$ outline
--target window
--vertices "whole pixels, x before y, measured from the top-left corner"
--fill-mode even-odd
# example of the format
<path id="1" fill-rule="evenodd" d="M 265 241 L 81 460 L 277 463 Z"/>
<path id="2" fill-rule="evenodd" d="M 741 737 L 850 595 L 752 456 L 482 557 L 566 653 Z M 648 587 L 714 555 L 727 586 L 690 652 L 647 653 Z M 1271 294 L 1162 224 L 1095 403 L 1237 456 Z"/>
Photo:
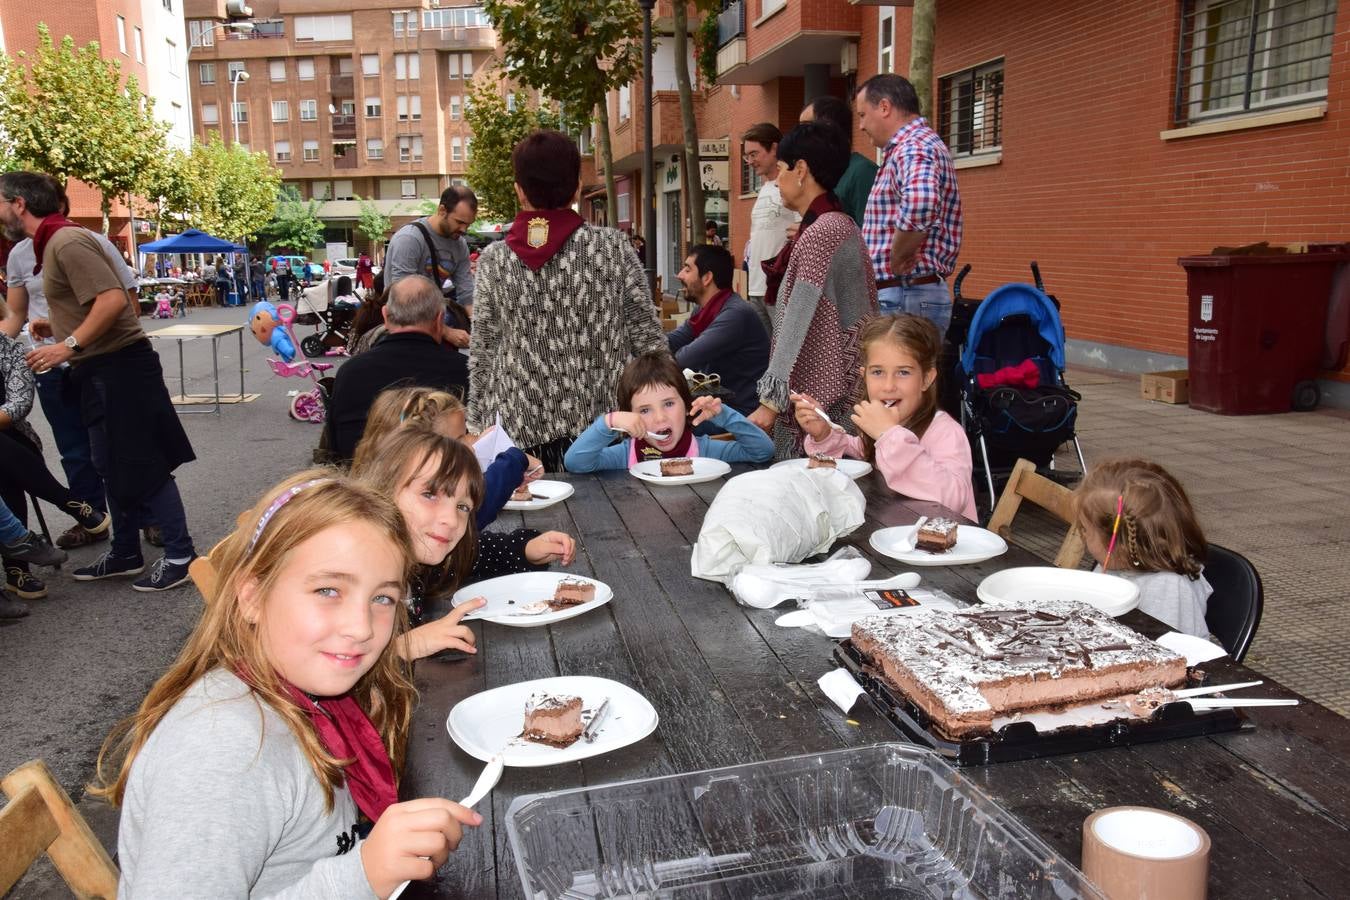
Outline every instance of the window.
<path id="1" fill-rule="evenodd" d="M 134 50 L 135 59 L 139 62 L 144 62 L 143 37 L 143 33 L 140 27 L 133 28 Z"/>
<path id="2" fill-rule="evenodd" d="M 894 71 L 894 7 L 881 7 L 879 11 L 879 35 L 878 44 L 879 48 L 878 65 L 878 73 L 890 73 Z"/>
<path id="3" fill-rule="evenodd" d="M 248 122 L 248 106 L 247 102 L 241 101 L 232 104 L 233 112 L 233 117 L 232 121 L 242 124 Z"/>
<path id="4" fill-rule="evenodd" d="M 313 80 L 315 77 L 315 64 L 313 58 L 301 58 L 297 60 L 297 72 L 299 80 Z"/>
<path id="5" fill-rule="evenodd" d="M 380 73 L 380 58 L 378 54 L 363 54 L 361 57 L 363 75 L 369 77 L 378 76 Z"/>
<path id="6" fill-rule="evenodd" d="M 466 160 L 472 158 L 472 145 L 473 137 L 465 137 L 465 156 Z"/>
<path id="7" fill-rule="evenodd" d="M 215 84 L 215 63 L 201 63 L 199 66 L 199 83 L 203 85 L 210 85 Z"/>
<path id="8" fill-rule="evenodd" d="M 298 15 L 294 17 L 295 41 L 352 41 L 352 17 L 349 13 L 338 15 Z"/>
<path id="9" fill-rule="evenodd" d="M 201 117 L 203 124 L 218 124 L 219 120 L 218 107 L 216 103 L 203 103 L 201 109 Z"/>
<path id="10" fill-rule="evenodd" d="M 462 76 L 466 79 L 472 78 L 474 73 L 473 60 L 472 54 L 466 52 L 460 54 L 460 65 Z"/>
<path id="11" fill-rule="evenodd" d="M 366 149 L 368 160 L 382 160 L 384 147 L 382 139 L 378 138 L 368 138 L 366 141 Z"/>
<path id="12" fill-rule="evenodd" d="M 315 181 L 311 183 L 311 198 L 315 200 L 325 201 L 333 199 L 332 183 L 327 181 Z"/>
<path id="13" fill-rule="evenodd" d="M 954 156 L 977 154 L 997 150 L 1001 145 L 1004 62 L 998 61 L 941 78 L 939 82 L 938 130 Z"/>
<path id="14" fill-rule="evenodd" d="M 462 117 L 462 99 L 460 95 L 451 95 L 449 101 L 449 116 L 451 120 L 460 120 Z"/>
<path id="15" fill-rule="evenodd" d="M 489 27 L 490 22 L 485 12 L 479 7 L 461 7 L 456 8 L 422 11 L 422 28 L 429 29 L 463 28 L 472 27 Z"/>
<path id="16" fill-rule="evenodd" d="M 414 179 L 401 179 L 400 184 L 400 195 L 402 199 L 414 199 L 417 197 L 416 184 Z"/>
<path id="17" fill-rule="evenodd" d="M 300 118 L 301 121 L 317 121 L 317 101 L 312 99 L 307 100 L 301 100 L 299 104 Z"/>
<path id="18" fill-rule="evenodd" d="M 337 57 L 337 75 L 345 77 L 352 77 L 353 73 L 353 60 L 348 56 Z"/>
<path id="19" fill-rule="evenodd" d="M 395 11 L 392 15 L 394 37 L 399 38 L 406 36 L 415 37 L 418 30 L 418 22 L 417 13 L 412 11 Z"/>
<path id="20" fill-rule="evenodd" d="M 127 44 L 124 17 L 117 15 L 115 18 L 115 27 L 119 52 L 126 56 L 127 53 Z"/>
<path id="21" fill-rule="evenodd" d="M 354 117 L 355 113 L 355 104 L 354 100 L 345 99 L 340 101 L 339 108 L 340 115 L 346 117 Z"/>
<path id="22" fill-rule="evenodd" d="M 742 195 L 757 193 L 764 182 L 751 165 L 742 149 L 740 156 L 740 182 Z"/>
<path id="23" fill-rule="evenodd" d="M 289 102 L 285 100 L 273 101 L 272 102 L 272 122 L 285 122 L 289 121 Z"/>
<path id="24" fill-rule="evenodd" d="M 515 92 L 508 92 L 506 99 L 507 112 L 515 112 L 517 105 Z"/>
<path id="25" fill-rule="evenodd" d="M 377 96 L 366 97 L 364 102 L 365 110 L 365 116 L 368 118 L 379 118 L 381 115 L 381 98 Z"/>
<path id="26" fill-rule="evenodd" d="M 1335 24 L 1336 0 L 1193 0 L 1182 7 L 1179 72 L 1175 114 L 1177 123 L 1326 98 Z"/>
<path id="27" fill-rule="evenodd" d="M 176 78 L 179 72 L 177 49 L 176 43 L 170 39 L 166 39 L 166 51 L 169 70 Z"/>
<path id="28" fill-rule="evenodd" d="M 620 123 L 627 120 L 631 117 L 631 86 L 626 85 L 618 89 L 618 114 Z"/>
<path id="29" fill-rule="evenodd" d="M 227 66 L 228 70 L 228 79 L 231 83 L 236 80 L 236 73 L 241 73 L 246 71 L 245 63 L 241 61 L 230 61 Z"/>
<path id="30" fill-rule="evenodd" d="M 302 147 L 303 161 L 318 161 L 319 155 L 318 140 L 305 140 Z"/>
<path id="31" fill-rule="evenodd" d="M 423 157 L 423 141 L 420 135 L 406 135 L 398 137 L 399 153 L 399 162 L 421 161 Z"/>
<path id="32" fill-rule="evenodd" d="M 447 72 L 449 80 L 458 80 L 461 76 L 460 55 L 455 53 L 450 53 L 447 57 Z"/>
<path id="33" fill-rule="evenodd" d="M 216 23 L 210 20 L 189 20 L 188 25 L 190 47 L 214 46 L 215 40 L 215 27 Z"/>
<path id="34" fill-rule="evenodd" d="M 398 120 L 405 121 L 410 119 L 415 121 L 421 119 L 421 99 L 420 95 L 405 96 L 401 95 L 397 97 L 397 112 Z"/>
<path id="35" fill-rule="evenodd" d="M 395 68 L 395 77 L 399 80 L 420 78 L 420 58 L 418 54 L 394 54 Z"/>
<path id="36" fill-rule="evenodd" d="M 617 198 L 616 211 L 618 222 L 631 221 L 631 195 L 628 193 L 620 193 Z"/>
<path id="37" fill-rule="evenodd" d="M 354 199 L 353 181 L 350 179 L 343 179 L 334 181 L 333 194 L 334 199 L 341 200 L 350 200 Z"/>
<path id="38" fill-rule="evenodd" d="M 269 61 L 269 76 L 271 81 L 278 82 L 286 80 L 286 64 L 284 59 L 274 59 Z"/>
<path id="39" fill-rule="evenodd" d="M 274 144 L 274 157 L 277 162 L 289 162 L 291 159 L 291 146 L 289 141 L 276 141 Z"/>
<path id="40" fill-rule="evenodd" d="M 455 162 L 462 162 L 464 158 L 463 151 L 463 143 L 460 137 L 456 136 L 451 139 L 451 160 Z"/>
<path id="41" fill-rule="evenodd" d="M 172 130 L 177 130 L 178 126 L 182 123 L 182 105 L 176 102 L 171 102 L 170 106 L 171 110 L 171 120 L 170 122 Z"/>

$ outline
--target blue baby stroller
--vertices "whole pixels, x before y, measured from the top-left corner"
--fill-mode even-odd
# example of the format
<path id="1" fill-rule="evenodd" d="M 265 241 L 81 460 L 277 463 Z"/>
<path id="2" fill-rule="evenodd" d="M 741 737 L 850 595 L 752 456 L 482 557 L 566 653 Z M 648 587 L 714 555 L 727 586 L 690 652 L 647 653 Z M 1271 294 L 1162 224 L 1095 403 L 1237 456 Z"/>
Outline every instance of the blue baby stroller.
<path id="1" fill-rule="evenodd" d="M 1035 262 L 1031 263 L 1036 286 L 1014 282 L 996 289 L 977 306 L 963 341 L 956 375 L 961 389 L 961 417 L 988 490 L 990 509 L 997 500 L 995 477 L 1005 478 L 1020 457 L 1032 462 L 1040 469 L 1053 470 L 1056 449 L 1072 441 L 1083 474 L 1087 468 L 1075 431 L 1079 395 L 1065 383 L 1065 335 L 1056 299 L 1046 294 Z"/>

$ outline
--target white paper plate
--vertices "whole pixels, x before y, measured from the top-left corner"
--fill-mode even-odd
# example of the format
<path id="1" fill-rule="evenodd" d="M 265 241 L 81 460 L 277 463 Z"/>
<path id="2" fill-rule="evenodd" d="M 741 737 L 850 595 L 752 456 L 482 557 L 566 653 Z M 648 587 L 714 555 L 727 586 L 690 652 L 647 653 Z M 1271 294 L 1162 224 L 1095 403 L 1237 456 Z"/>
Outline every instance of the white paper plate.
<path id="1" fill-rule="evenodd" d="M 503 750 L 505 766 L 538 767 L 561 764 L 611 752 L 643 739 L 656 729 L 659 719 L 655 710 L 645 697 L 626 685 L 607 679 L 589 676 L 561 676 L 517 683 L 482 692 L 459 702 L 448 714 L 447 729 L 453 741 L 469 755 L 486 762 Z M 525 703 L 530 695 L 539 691 L 582 697 L 584 721 L 588 721 L 587 711 L 596 709 L 608 697 L 610 705 L 592 743 L 580 739 L 568 748 L 556 748 L 523 740 L 519 736 L 523 729 Z"/>
<path id="2" fill-rule="evenodd" d="M 873 466 L 864 460 L 859 460 L 841 457 L 836 459 L 836 466 L 837 470 L 855 480 L 873 472 Z M 797 458 L 780 461 L 774 464 L 771 468 L 787 467 L 806 468 L 808 463 L 807 458 Z"/>
<path id="3" fill-rule="evenodd" d="M 660 460 L 650 460 L 634 464 L 629 470 L 634 477 L 649 483 L 674 486 L 706 482 L 716 480 L 730 472 L 730 466 L 725 461 L 709 457 L 697 457 L 692 460 L 693 475 L 663 477 L 660 473 Z"/>
<path id="4" fill-rule="evenodd" d="M 878 552 L 907 564 L 921 566 L 945 566 L 981 562 L 1003 554 L 1008 550 L 1006 542 L 997 534 L 973 525 L 959 524 L 957 534 L 957 543 L 952 549 L 944 553 L 932 553 L 914 548 L 909 542 L 916 526 L 897 526 L 877 530 L 870 536 L 869 543 Z"/>
<path id="5" fill-rule="evenodd" d="M 551 624 L 587 613 L 609 602 L 613 596 L 611 588 L 605 583 L 586 577 L 558 571 L 545 571 L 513 574 L 475 583 L 460 589 L 450 598 L 454 607 L 479 596 L 488 601 L 486 606 L 466 615 L 464 621 L 481 620 L 514 627 L 533 627 Z M 585 581 L 596 585 L 595 598 L 590 602 L 556 611 L 531 614 L 522 611 L 523 607 L 552 597 L 559 582 L 565 579 Z"/>
<path id="6" fill-rule="evenodd" d="M 1034 608 L 1038 603 L 1055 600 L 1067 600 L 1084 602 L 1111 616 L 1119 616 L 1137 607 L 1139 590 L 1134 582 L 1112 575 L 1073 569 L 1050 567 L 1019 567 L 1004 570 L 986 577 L 977 588 L 977 595 L 982 602 L 1006 601 Z"/>
<path id="7" fill-rule="evenodd" d="M 547 480 L 538 480 L 527 485 L 531 492 L 544 499 L 533 499 L 529 501 L 509 501 L 504 504 L 504 508 L 509 510 L 526 511 L 538 510 L 546 508 L 561 502 L 574 494 L 574 488 L 571 483 Z"/>

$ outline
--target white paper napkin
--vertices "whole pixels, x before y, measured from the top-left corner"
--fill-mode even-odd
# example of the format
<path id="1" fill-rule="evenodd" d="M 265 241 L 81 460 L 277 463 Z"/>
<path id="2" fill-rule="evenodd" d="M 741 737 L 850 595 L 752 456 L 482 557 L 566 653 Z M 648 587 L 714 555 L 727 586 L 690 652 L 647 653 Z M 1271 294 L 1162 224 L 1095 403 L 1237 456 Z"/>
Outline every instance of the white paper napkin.
<path id="1" fill-rule="evenodd" d="M 492 464 L 500 453 L 516 446 L 515 442 L 502 426 L 499 412 L 493 426 L 488 429 L 473 445 L 474 454 L 484 472 Z"/>
<path id="2" fill-rule="evenodd" d="M 1189 667 L 1227 655 L 1224 648 L 1206 639 L 1174 631 L 1157 638 L 1156 643 L 1184 656 Z"/>
<path id="3" fill-rule="evenodd" d="M 864 692 L 847 670 L 843 668 L 837 668 L 820 677 L 817 683 L 824 694 L 846 714 Z"/>

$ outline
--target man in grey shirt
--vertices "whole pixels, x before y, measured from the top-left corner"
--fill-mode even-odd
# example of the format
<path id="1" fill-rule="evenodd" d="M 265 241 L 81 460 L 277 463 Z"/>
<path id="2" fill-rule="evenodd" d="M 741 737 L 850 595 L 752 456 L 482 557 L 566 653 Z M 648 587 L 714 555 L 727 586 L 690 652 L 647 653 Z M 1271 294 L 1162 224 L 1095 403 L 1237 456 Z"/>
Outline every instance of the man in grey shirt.
<path id="1" fill-rule="evenodd" d="M 402 278 L 415 274 L 425 275 L 441 288 L 445 295 L 467 309 L 473 306 L 474 280 L 470 265 L 468 246 L 464 236 L 477 216 L 477 200 L 472 191 L 465 187 L 451 186 L 442 193 L 436 213 L 404 226 L 395 233 L 387 248 L 383 273 L 386 287 L 390 287 Z"/>

